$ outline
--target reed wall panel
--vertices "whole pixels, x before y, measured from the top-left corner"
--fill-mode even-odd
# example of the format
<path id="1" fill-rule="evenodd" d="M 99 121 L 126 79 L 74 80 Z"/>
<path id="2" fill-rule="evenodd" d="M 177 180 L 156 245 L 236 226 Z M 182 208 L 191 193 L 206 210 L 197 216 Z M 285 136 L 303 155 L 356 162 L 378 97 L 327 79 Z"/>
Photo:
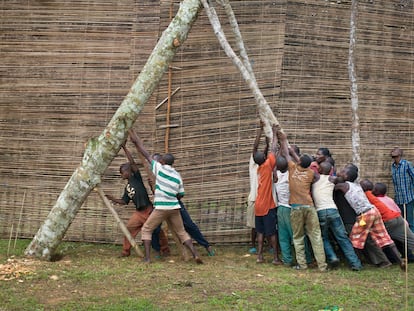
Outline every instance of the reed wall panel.
<path id="1" fill-rule="evenodd" d="M 178 0 L 142 1 L 40 1 L 3 1 L 0 5 L 1 62 L 0 67 L 0 237 L 30 237 L 37 232 L 70 176 L 81 160 L 85 143 L 89 138 L 100 134 L 129 90 L 162 33 L 179 7 Z M 212 243 L 236 243 L 249 241 L 249 231 L 245 226 L 246 199 L 249 191 L 248 162 L 258 122 L 256 105 L 249 89 L 238 71 L 219 46 L 205 14 L 202 10 L 188 38 L 180 48 L 172 64 L 171 90 L 179 89 L 172 98 L 169 116 L 166 103 L 155 109 L 168 95 L 168 74 L 164 76 L 158 88 L 140 114 L 134 128 L 143 139 L 150 152 L 172 152 L 176 157 L 175 167 L 183 176 L 186 193 L 184 201 L 190 213 Z M 319 146 L 330 147 L 339 168 L 352 159 L 350 85 L 348 73 L 349 35 L 351 1 L 231 1 L 233 6 L 259 87 L 288 135 L 290 141 L 301 147 L 302 152 L 314 154 Z M 389 151 L 394 145 L 402 146 L 408 159 L 414 159 L 412 125 L 413 113 L 414 15 L 412 1 L 359 2 L 355 58 L 361 129 L 361 171 L 364 177 L 387 183 L 392 196 Z M 66 235 L 66 239 L 74 240 L 121 243 L 122 233 L 94 191 L 87 199 Z M 119 165 L 127 160 L 121 151 L 108 168 L 102 180 L 103 191 L 116 195 L 122 195 L 124 183 L 119 176 Z M 234 39 L 224 12 L 217 7 L 227 39 L 234 45 Z M 127 221 L 131 207 L 117 209 L 121 218 Z M 129 142 L 128 147 L 138 156 Z M 166 124 L 173 125 L 167 132 Z"/>

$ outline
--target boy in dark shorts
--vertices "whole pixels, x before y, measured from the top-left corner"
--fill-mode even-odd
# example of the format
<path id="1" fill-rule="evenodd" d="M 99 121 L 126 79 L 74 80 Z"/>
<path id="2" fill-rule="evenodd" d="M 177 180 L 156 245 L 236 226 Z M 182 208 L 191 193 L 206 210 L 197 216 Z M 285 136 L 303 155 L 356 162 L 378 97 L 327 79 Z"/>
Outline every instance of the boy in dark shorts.
<path id="1" fill-rule="evenodd" d="M 258 151 L 260 139 L 263 129 L 263 123 L 261 123 L 259 130 L 258 130 L 253 149 L 253 159 L 258 166 L 257 170 L 258 176 L 258 183 L 257 196 L 255 202 L 255 224 L 257 235 L 258 246 L 257 259 L 257 263 L 264 263 L 263 252 L 263 247 L 264 237 L 266 236 L 274 251 L 273 254 L 274 257 L 272 263 L 276 265 L 282 264 L 278 257 L 278 251 L 276 235 L 276 229 L 277 217 L 275 200 L 274 200 L 272 192 L 273 182 L 272 178 L 274 169 L 276 165 L 277 132 L 278 127 L 274 125 L 273 128 L 273 138 L 271 150 L 268 154 L 268 151 L 269 142 L 267 137 L 264 152 Z"/>

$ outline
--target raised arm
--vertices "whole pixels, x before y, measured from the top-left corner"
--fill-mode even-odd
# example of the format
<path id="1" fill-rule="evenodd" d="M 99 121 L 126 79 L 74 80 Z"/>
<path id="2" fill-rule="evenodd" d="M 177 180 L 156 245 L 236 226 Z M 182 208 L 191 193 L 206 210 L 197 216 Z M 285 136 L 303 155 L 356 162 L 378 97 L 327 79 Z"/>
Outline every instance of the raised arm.
<path id="1" fill-rule="evenodd" d="M 268 153 L 269 149 L 270 142 L 268 137 L 266 135 L 265 140 L 265 146 L 263 152 L 265 156 L 266 157 Z"/>
<path id="2" fill-rule="evenodd" d="M 277 134 L 279 129 L 280 129 L 279 125 L 274 125 L 272 126 L 273 136 L 271 148 L 271 152 L 273 152 L 276 156 L 278 149 L 278 134 Z"/>
<path id="3" fill-rule="evenodd" d="M 279 129 L 277 132 L 278 140 L 279 138 L 280 148 L 280 154 L 286 158 L 286 161 L 288 161 L 292 160 L 289 152 L 289 148 L 288 144 L 287 135 Z"/>
<path id="4" fill-rule="evenodd" d="M 134 172 L 138 171 L 138 167 L 132 156 L 132 155 L 129 150 L 129 148 L 128 150 L 125 144 L 123 145 L 122 146 L 122 147 L 128 160 L 131 165 L 131 167 Z"/>
<path id="5" fill-rule="evenodd" d="M 291 156 L 292 160 L 298 163 L 300 162 L 300 158 L 299 156 L 294 149 L 290 146 L 288 148 L 290 156 Z"/>
<path id="6" fill-rule="evenodd" d="M 134 144 L 136 147 L 138 152 L 142 154 L 149 163 L 151 163 L 152 159 L 150 154 L 149 153 L 145 148 L 141 140 L 137 135 L 131 128 L 129 131 L 129 135 L 131 140 Z"/>
<path id="7" fill-rule="evenodd" d="M 260 138 L 263 130 L 263 122 L 260 122 L 260 126 L 258 130 L 257 131 L 257 132 L 253 147 L 253 154 L 254 154 L 258 151 L 258 147 L 260 142 Z"/>

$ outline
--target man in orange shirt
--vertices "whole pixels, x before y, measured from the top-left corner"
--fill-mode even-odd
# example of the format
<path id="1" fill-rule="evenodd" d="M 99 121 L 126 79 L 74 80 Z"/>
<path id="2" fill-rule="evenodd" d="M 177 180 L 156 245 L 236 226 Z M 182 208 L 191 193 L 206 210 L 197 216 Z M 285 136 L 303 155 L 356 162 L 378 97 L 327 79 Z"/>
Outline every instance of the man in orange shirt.
<path id="1" fill-rule="evenodd" d="M 263 152 L 258 150 L 260 139 L 263 129 L 263 124 L 262 121 L 260 127 L 258 130 L 253 149 L 253 156 L 254 162 L 259 165 L 257 169 L 258 177 L 258 186 L 255 204 L 255 224 L 257 235 L 258 248 L 257 257 L 257 263 L 264 263 L 263 252 L 263 247 L 264 237 L 266 236 L 274 251 L 273 254 L 274 257 L 272 263 L 276 265 L 282 264 L 278 257 L 278 248 L 276 236 L 276 229 L 277 219 L 276 206 L 272 191 L 273 182 L 272 178 L 274 169 L 276 165 L 277 133 L 278 127 L 274 125 L 273 128 L 273 137 L 271 150 L 268 154 L 269 140 L 266 136 L 266 145 Z"/>

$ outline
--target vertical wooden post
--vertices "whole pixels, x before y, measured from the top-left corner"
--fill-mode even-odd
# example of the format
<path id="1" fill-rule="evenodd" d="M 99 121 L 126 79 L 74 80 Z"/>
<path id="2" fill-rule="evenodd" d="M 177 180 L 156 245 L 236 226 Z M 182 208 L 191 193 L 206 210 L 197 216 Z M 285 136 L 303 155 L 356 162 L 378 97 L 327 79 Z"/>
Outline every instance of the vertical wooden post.
<path id="1" fill-rule="evenodd" d="M 170 122 L 171 102 L 172 96 L 171 92 L 172 86 L 172 69 L 170 64 L 168 72 L 168 99 L 167 106 L 166 121 L 165 144 L 165 153 L 169 153 L 169 147 L 170 127 Z M 171 231 L 173 238 L 182 257 L 185 261 L 190 259 L 191 258 L 189 250 L 185 247 L 183 246 L 175 232 L 171 230 Z M 173 1 L 171 0 L 170 10 L 169 14 L 170 20 L 172 20 L 173 12 Z M 166 233 L 168 233 L 168 230 L 167 231 Z"/>

